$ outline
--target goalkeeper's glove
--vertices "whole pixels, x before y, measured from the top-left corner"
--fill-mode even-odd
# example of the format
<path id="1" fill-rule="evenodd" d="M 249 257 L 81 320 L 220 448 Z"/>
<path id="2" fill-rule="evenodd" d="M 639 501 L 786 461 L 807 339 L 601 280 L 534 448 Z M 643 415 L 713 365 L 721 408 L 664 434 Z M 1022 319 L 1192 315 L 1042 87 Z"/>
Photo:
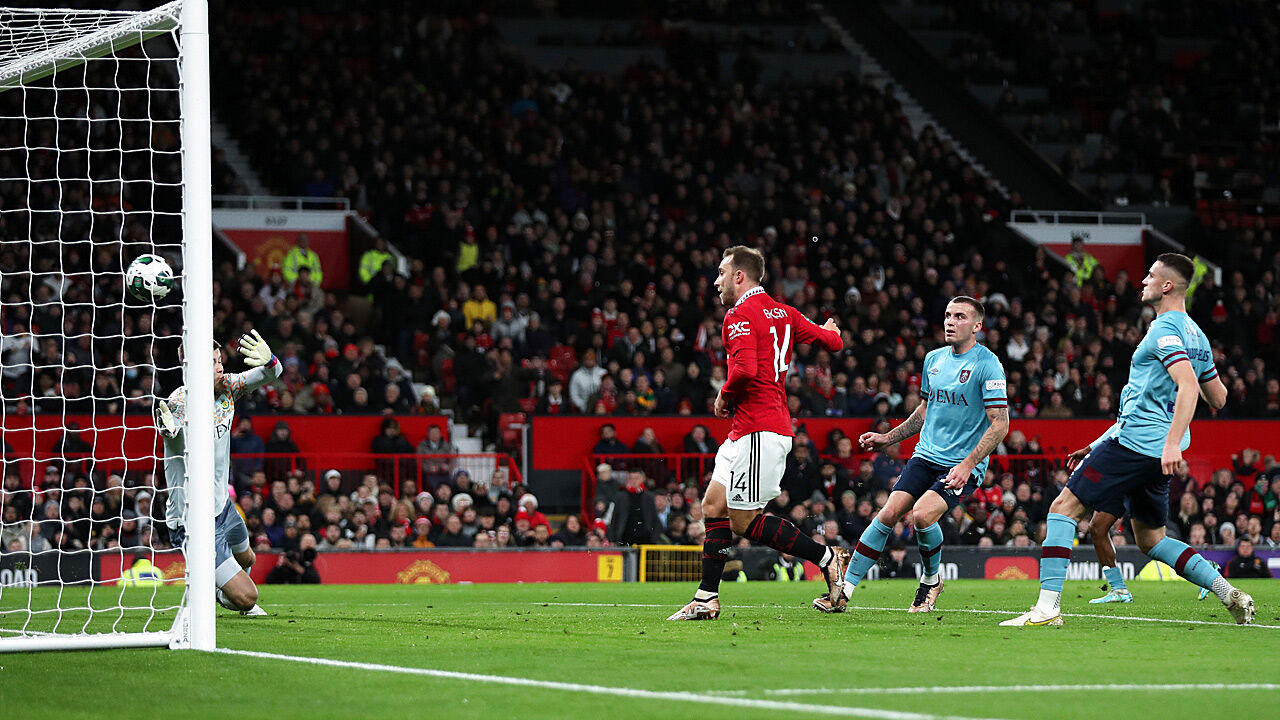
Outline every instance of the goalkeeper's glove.
<path id="1" fill-rule="evenodd" d="M 181 429 L 174 417 L 168 401 L 164 399 L 157 399 L 154 411 L 155 425 L 162 436 L 168 439 L 171 439 L 177 436 Z"/>
<path id="2" fill-rule="evenodd" d="M 273 357 L 272 351 L 268 344 L 263 340 L 256 330 L 250 330 L 250 332 L 242 336 L 239 341 L 239 348 L 246 364 L 252 367 L 260 367 L 269 363 Z"/>

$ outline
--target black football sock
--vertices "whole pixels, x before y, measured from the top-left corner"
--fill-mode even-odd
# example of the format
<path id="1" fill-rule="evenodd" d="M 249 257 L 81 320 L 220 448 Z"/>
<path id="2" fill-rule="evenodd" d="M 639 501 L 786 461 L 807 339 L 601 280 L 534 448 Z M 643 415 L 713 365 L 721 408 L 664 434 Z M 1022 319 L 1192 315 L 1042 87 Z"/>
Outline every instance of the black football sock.
<path id="1" fill-rule="evenodd" d="M 729 518 L 709 518 L 704 521 L 706 529 L 702 554 L 702 577 L 696 599 L 705 600 L 718 595 L 718 589 L 727 559 L 727 554 L 732 542 L 732 534 Z"/>
<path id="2" fill-rule="evenodd" d="M 812 538 L 805 536 L 791 521 L 771 515 L 760 514 L 750 523 L 745 534 L 748 539 L 764 544 L 780 552 L 799 557 L 823 568 L 830 562 L 831 556 L 827 547 L 816 542 Z"/>

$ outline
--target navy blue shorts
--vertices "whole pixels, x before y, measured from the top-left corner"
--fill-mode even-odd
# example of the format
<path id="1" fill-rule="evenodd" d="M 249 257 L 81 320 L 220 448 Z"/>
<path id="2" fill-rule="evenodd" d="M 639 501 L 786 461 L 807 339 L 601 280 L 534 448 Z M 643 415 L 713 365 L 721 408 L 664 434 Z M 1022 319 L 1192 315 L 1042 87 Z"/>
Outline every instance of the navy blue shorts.
<path id="1" fill-rule="evenodd" d="M 1169 513 L 1169 477 L 1164 474 L 1160 460 L 1134 451 L 1122 445 L 1112 437 L 1091 452 L 1070 476 L 1067 487 L 1087 508 L 1108 513 L 1118 518 L 1123 517 L 1127 511 L 1131 516 L 1153 527 L 1161 527 L 1167 524 Z"/>
<path id="2" fill-rule="evenodd" d="M 904 491 L 917 500 L 928 490 L 933 490 L 946 501 L 949 510 L 957 506 L 977 489 L 978 482 L 975 474 L 971 474 L 967 483 L 959 491 L 946 488 L 944 481 L 951 468 L 917 457 L 912 457 L 907 462 L 897 482 L 893 487 L 892 491 Z"/>

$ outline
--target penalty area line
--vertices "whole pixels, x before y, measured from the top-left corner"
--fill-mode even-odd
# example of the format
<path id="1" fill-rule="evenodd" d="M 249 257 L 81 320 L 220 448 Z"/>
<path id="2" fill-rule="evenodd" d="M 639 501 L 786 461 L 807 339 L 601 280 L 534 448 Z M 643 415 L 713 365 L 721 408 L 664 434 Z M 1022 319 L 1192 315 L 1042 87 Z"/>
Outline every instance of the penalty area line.
<path id="1" fill-rule="evenodd" d="M 659 691 L 532 679 L 527 678 L 408 667 L 251 651 L 218 648 L 213 653 L 339 668 L 422 676 L 481 683 L 517 686 L 647 700 L 655 700 L 812 714 L 868 718 L 879 720 L 984 720 L 978 718 L 832 705 L 822 705 L 789 701 L 728 697 L 682 691 Z"/>

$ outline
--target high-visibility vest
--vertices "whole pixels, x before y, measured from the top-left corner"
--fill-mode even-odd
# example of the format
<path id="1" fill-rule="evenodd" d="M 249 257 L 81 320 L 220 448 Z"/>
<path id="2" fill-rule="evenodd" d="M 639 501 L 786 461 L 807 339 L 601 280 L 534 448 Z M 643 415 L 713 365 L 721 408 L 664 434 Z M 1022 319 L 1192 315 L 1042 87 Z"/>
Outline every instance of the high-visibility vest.
<path id="1" fill-rule="evenodd" d="M 1078 260 L 1074 254 L 1067 254 L 1066 261 L 1073 271 L 1075 275 L 1075 281 L 1078 287 L 1083 286 L 1085 282 L 1091 278 L 1099 262 L 1095 257 L 1087 253 L 1083 253 L 1083 258 Z"/>
<path id="2" fill-rule="evenodd" d="M 131 568 L 122 571 L 118 584 L 123 586 L 140 587 L 154 587 L 163 585 L 164 579 L 164 574 L 147 559 L 139 559 Z"/>
<path id="3" fill-rule="evenodd" d="M 775 575 L 775 580 L 780 582 L 799 581 L 804 581 L 804 566 L 802 562 L 797 562 L 788 567 L 780 563 L 775 563 L 774 567 Z"/>
<path id="4" fill-rule="evenodd" d="M 386 260 L 391 259 L 392 255 L 387 252 L 372 248 L 364 253 L 361 258 L 359 268 L 359 278 L 363 284 L 368 284 L 372 278 L 378 274 Z"/>
<path id="5" fill-rule="evenodd" d="M 1193 257 L 1193 265 L 1194 267 L 1193 276 L 1190 281 L 1186 296 L 1187 306 L 1191 307 L 1194 293 L 1202 282 L 1209 270 L 1209 266 L 1200 255 Z"/>
<path id="6" fill-rule="evenodd" d="M 283 261 L 281 270 L 283 279 L 290 284 L 296 282 L 300 269 L 306 266 L 310 271 L 310 280 L 315 285 L 321 284 L 323 276 L 321 261 L 317 253 L 310 248 L 304 249 L 296 245 L 287 252 Z"/>

